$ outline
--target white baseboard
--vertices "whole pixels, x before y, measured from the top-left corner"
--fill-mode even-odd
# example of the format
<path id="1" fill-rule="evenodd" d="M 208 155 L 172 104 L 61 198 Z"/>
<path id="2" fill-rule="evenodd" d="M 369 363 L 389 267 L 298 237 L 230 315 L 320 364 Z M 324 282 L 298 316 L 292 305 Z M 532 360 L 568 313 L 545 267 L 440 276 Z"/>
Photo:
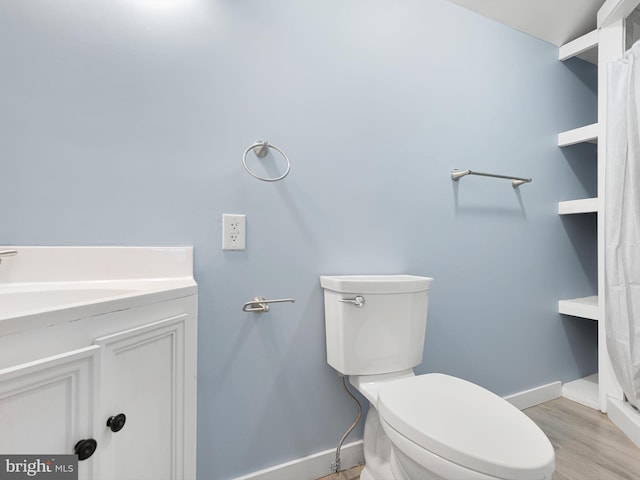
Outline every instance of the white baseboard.
<path id="1" fill-rule="evenodd" d="M 559 381 L 537 387 L 521 392 L 504 397 L 509 402 L 516 407 L 521 410 L 558 398 L 562 396 L 562 383 Z"/>
<path id="2" fill-rule="evenodd" d="M 235 480 L 314 480 L 331 473 L 331 465 L 335 460 L 335 449 L 331 449 L 278 465 L 234 479 Z M 362 439 L 342 446 L 341 451 L 341 461 L 342 469 L 347 469 L 360 464 L 364 463 Z"/>
<path id="3" fill-rule="evenodd" d="M 581 378 L 564 384 L 562 388 L 562 396 L 572 401 L 596 410 L 600 410 L 599 391 L 599 385 L 598 374 L 594 374 L 587 377 Z"/>

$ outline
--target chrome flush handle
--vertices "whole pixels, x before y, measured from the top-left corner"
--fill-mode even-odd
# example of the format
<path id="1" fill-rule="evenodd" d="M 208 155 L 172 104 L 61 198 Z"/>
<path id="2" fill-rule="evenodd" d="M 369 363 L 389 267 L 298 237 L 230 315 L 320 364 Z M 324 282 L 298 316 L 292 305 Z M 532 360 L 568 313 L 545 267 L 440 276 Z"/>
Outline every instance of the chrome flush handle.
<path id="1" fill-rule="evenodd" d="M 3 258 L 7 257 L 11 257 L 17 255 L 19 251 L 15 250 L 3 250 L 1 251 L 0 252 L 0 263 L 1 263 Z"/>
<path id="2" fill-rule="evenodd" d="M 360 308 L 364 307 L 365 303 L 365 298 L 361 296 L 357 296 L 354 298 L 345 298 L 339 299 L 340 302 L 345 303 L 349 303 L 354 305 L 359 308 Z"/>

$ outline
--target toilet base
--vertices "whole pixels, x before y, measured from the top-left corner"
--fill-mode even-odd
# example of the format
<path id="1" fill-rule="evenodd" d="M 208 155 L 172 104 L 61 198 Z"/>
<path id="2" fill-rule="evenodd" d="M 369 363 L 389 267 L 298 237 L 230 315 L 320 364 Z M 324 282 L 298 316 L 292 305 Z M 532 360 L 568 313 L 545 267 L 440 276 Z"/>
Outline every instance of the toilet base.
<path id="1" fill-rule="evenodd" d="M 360 474 L 360 480 L 448 480 L 442 477 L 421 468 L 415 471 L 413 467 L 417 465 L 408 458 L 394 449 L 389 438 L 384 431 L 377 411 L 374 406 L 370 405 L 365 423 L 363 444 L 364 450 L 365 465 Z M 400 460 L 399 455 L 404 460 L 412 471 L 408 472 Z"/>
<path id="2" fill-rule="evenodd" d="M 370 474 L 368 470 L 367 471 L 366 466 L 365 464 L 365 468 L 361 471 L 359 479 L 362 480 L 378 480 Z"/>
<path id="3" fill-rule="evenodd" d="M 393 480 L 390 463 L 391 445 L 389 439 L 384 432 L 381 425 L 378 413 L 374 406 L 370 405 L 365 421 L 363 445 L 364 451 L 365 466 L 360 474 L 360 480 Z"/>

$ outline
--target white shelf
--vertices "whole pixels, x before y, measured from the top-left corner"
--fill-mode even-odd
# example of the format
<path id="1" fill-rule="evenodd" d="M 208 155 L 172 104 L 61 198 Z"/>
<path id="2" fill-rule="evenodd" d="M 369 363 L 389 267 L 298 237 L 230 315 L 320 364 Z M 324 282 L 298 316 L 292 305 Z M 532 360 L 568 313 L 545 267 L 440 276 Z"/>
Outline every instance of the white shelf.
<path id="1" fill-rule="evenodd" d="M 597 49 L 598 45 L 598 30 L 594 30 L 564 45 L 559 48 L 559 60 L 564 61 L 574 57 L 578 57 L 593 64 L 597 65 L 598 61 L 598 53 Z"/>
<path id="2" fill-rule="evenodd" d="M 598 135 L 598 122 L 590 125 L 559 133 L 558 136 L 558 146 L 563 147 L 586 142 L 593 143 L 597 143 Z"/>
<path id="3" fill-rule="evenodd" d="M 558 309 L 559 313 L 572 316 L 594 320 L 599 320 L 599 315 L 598 296 L 591 296 L 588 297 L 564 300 L 560 300 L 558 303 Z"/>
<path id="4" fill-rule="evenodd" d="M 563 385 L 562 390 L 562 396 L 568 399 L 594 409 L 599 409 L 599 397 L 598 374 L 593 374 L 593 375 L 570 382 Z"/>
<path id="5" fill-rule="evenodd" d="M 583 199 L 559 202 L 558 207 L 558 212 L 560 215 L 575 214 L 589 213 L 593 213 L 598 211 L 598 198 L 589 198 L 587 199 Z"/>

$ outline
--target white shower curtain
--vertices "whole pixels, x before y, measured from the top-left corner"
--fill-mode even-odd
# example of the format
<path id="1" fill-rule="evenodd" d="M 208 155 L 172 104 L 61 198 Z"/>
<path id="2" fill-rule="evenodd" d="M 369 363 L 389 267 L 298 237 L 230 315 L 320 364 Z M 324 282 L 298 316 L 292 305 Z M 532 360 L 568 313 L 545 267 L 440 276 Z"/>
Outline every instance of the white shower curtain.
<path id="1" fill-rule="evenodd" d="M 640 45 L 636 44 L 622 59 L 609 65 L 607 109 L 607 142 L 605 188 L 605 261 L 606 329 L 607 345 L 613 368 L 627 398 L 632 405 L 640 408 L 640 129 Z"/>

